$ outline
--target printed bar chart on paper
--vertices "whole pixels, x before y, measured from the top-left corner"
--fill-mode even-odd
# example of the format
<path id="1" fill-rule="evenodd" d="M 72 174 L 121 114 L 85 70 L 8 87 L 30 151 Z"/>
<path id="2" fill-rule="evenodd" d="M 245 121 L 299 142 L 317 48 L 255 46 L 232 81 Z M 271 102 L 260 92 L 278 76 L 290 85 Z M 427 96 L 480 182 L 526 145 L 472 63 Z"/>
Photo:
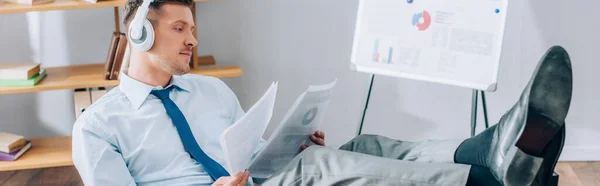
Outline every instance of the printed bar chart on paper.
<path id="1" fill-rule="evenodd" d="M 497 86 L 497 75 L 503 41 L 507 7 L 507 0 L 465 0 L 443 1 L 415 0 L 359 0 L 359 5 L 352 49 L 351 68 L 357 71 L 376 74 L 433 82 L 489 91 L 495 91 Z"/>

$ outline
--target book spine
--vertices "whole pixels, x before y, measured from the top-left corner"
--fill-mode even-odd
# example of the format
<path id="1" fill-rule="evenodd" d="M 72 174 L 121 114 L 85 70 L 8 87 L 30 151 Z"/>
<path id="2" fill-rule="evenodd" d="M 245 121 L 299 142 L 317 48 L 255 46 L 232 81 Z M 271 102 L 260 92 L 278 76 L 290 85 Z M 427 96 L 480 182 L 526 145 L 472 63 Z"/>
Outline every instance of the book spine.
<path id="1" fill-rule="evenodd" d="M 114 60 L 115 52 L 118 45 L 119 39 L 120 38 L 118 33 L 114 32 L 113 31 L 112 37 L 110 43 L 104 70 L 104 77 L 106 80 L 110 80 L 110 75 L 111 73 Z"/>
<path id="2" fill-rule="evenodd" d="M 33 86 L 37 84 L 48 75 L 46 74 L 48 73 L 42 72 L 43 73 L 35 76 L 34 77 L 34 78 L 27 80 L 0 80 L 0 86 Z"/>
<path id="3" fill-rule="evenodd" d="M 17 159 L 13 156 L 6 154 L 0 154 L 0 161 L 13 161 Z"/>
<path id="4" fill-rule="evenodd" d="M 26 141 L 26 145 L 23 148 L 18 151 L 17 151 L 10 153 L 0 153 L 0 161 L 14 161 L 18 159 L 20 157 L 32 147 L 31 143 L 30 141 Z"/>
<path id="5" fill-rule="evenodd" d="M 110 78 L 112 80 L 117 80 L 121 69 L 121 65 L 122 65 L 125 52 L 127 45 L 127 39 L 124 33 L 120 33 L 118 45 L 115 54 L 114 60 L 111 71 Z"/>
<path id="6" fill-rule="evenodd" d="M 19 150 L 25 146 L 26 144 L 26 140 L 21 138 L 21 139 L 16 141 L 13 143 L 9 145 L 8 146 L 8 151 L 2 151 L 6 153 L 11 153 L 15 151 Z"/>
<path id="7" fill-rule="evenodd" d="M 37 74 L 41 71 L 41 67 L 42 66 L 38 65 L 36 67 L 32 69 L 27 72 L 27 78 L 25 79 L 29 79 L 31 78 Z"/>
<path id="8" fill-rule="evenodd" d="M 12 68 L 4 69 L 0 69 L 0 79 L 5 80 L 26 80 L 31 78 L 40 72 L 40 66 L 41 65 L 37 64 L 29 69 L 22 68 L 10 69 Z"/>

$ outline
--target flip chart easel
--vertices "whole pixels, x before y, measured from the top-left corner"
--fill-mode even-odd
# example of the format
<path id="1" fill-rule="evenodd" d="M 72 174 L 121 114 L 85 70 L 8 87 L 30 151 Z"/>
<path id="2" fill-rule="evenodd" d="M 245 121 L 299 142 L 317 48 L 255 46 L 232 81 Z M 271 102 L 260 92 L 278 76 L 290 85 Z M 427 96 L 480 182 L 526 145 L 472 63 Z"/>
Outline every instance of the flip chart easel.
<path id="1" fill-rule="evenodd" d="M 359 0 L 357 19 L 355 29 L 350 69 L 372 74 L 367 98 L 358 134 L 362 134 L 362 130 L 371 93 L 375 75 L 382 75 L 451 85 L 472 89 L 471 130 L 471 135 L 475 135 L 479 95 L 482 103 L 486 127 L 489 127 L 485 97 L 485 91 L 496 91 L 498 69 L 503 41 L 507 6 L 507 0 L 495 0 L 491 1 L 471 0 L 439 1 L 413 0 Z"/>
<path id="2" fill-rule="evenodd" d="M 472 90 L 472 96 L 471 117 L 471 136 L 475 136 L 476 124 L 477 117 L 478 103 L 478 94 L 480 93 L 481 95 L 483 112 L 484 114 L 485 128 L 489 128 L 489 124 L 487 112 L 487 107 L 485 97 L 485 93 L 484 91 L 476 90 Z M 368 106 L 371 95 L 372 87 L 374 82 L 375 74 L 372 74 L 371 77 L 369 88 L 365 105 L 363 110 L 362 117 L 358 130 L 357 135 L 361 135 Z"/>

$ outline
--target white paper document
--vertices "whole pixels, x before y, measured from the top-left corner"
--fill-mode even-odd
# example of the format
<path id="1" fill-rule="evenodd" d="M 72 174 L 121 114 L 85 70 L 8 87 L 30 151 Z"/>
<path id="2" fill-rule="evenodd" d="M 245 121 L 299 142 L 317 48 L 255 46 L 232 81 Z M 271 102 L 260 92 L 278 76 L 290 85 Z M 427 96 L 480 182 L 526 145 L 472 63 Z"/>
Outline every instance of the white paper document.
<path id="1" fill-rule="evenodd" d="M 307 91 L 301 94 L 296 100 L 294 104 L 288 111 L 276 129 L 270 137 L 264 149 L 258 155 L 249 169 L 251 176 L 257 178 L 267 178 L 290 162 L 296 155 L 300 153 L 301 145 L 310 142 L 310 137 L 318 128 L 322 121 L 330 99 L 331 94 L 331 90 L 335 85 L 336 81 L 325 85 L 310 86 Z"/>
<path id="2" fill-rule="evenodd" d="M 256 158 L 252 158 L 271 119 L 275 101 L 277 89 L 277 83 L 273 83 L 263 96 L 235 123 L 223 132 L 220 137 L 220 141 L 225 157 L 227 163 L 226 170 L 232 175 L 248 169 L 252 177 L 257 178 L 267 178 L 292 160 L 301 150 L 301 145 L 310 142 L 310 137 L 319 127 L 329 103 L 332 88 L 335 86 L 337 79 L 329 84 L 308 86 L 310 87 L 298 97 L 270 137 L 267 141 L 265 146 L 258 154 Z"/>
<path id="3" fill-rule="evenodd" d="M 220 139 L 221 146 L 224 152 L 224 156 L 228 166 L 224 168 L 232 175 L 245 170 L 250 163 L 252 155 L 253 155 L 272 116 L 276 95 L 277 87 L 277 83 L 273 83 L 267 91 L 256 104 L 252 106 L 238 121 L 228 128 L 221 134 Z"/>

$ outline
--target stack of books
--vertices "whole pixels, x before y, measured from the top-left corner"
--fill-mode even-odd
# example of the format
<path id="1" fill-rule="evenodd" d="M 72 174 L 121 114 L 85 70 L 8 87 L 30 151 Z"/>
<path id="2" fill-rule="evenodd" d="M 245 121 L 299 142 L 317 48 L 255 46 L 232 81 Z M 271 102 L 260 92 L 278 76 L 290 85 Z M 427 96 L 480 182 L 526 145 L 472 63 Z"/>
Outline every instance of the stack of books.
<path id="1" fill-rule="evenodd" d="M 0 132 L 0 161 L 15 161 L 31 148 L 31 143 L 29 140 L 25 140 L 22 136 L 14 134 L 4 132 Z"/>
<path id="2" fill-rule="evenodd" d="M 46 70 L 40 67 L 40 64 L 36 63 L 0 63 L 0 86 L 33 86 L 37 84 L 44 79 L 47 75 Z"/>
<path id="3" fill-rule="evenodd" d="M 129 65 L 129 61 L 130 51 L 127 39 L 124 33 L 113 32 L 111 40 L 109 46 L 107 58 L 105 62 L 104 71 L 104 78 L 107 80 L 115 80 L 120 79 L 119 74 L 122 70 L 126 69 Z"/>

